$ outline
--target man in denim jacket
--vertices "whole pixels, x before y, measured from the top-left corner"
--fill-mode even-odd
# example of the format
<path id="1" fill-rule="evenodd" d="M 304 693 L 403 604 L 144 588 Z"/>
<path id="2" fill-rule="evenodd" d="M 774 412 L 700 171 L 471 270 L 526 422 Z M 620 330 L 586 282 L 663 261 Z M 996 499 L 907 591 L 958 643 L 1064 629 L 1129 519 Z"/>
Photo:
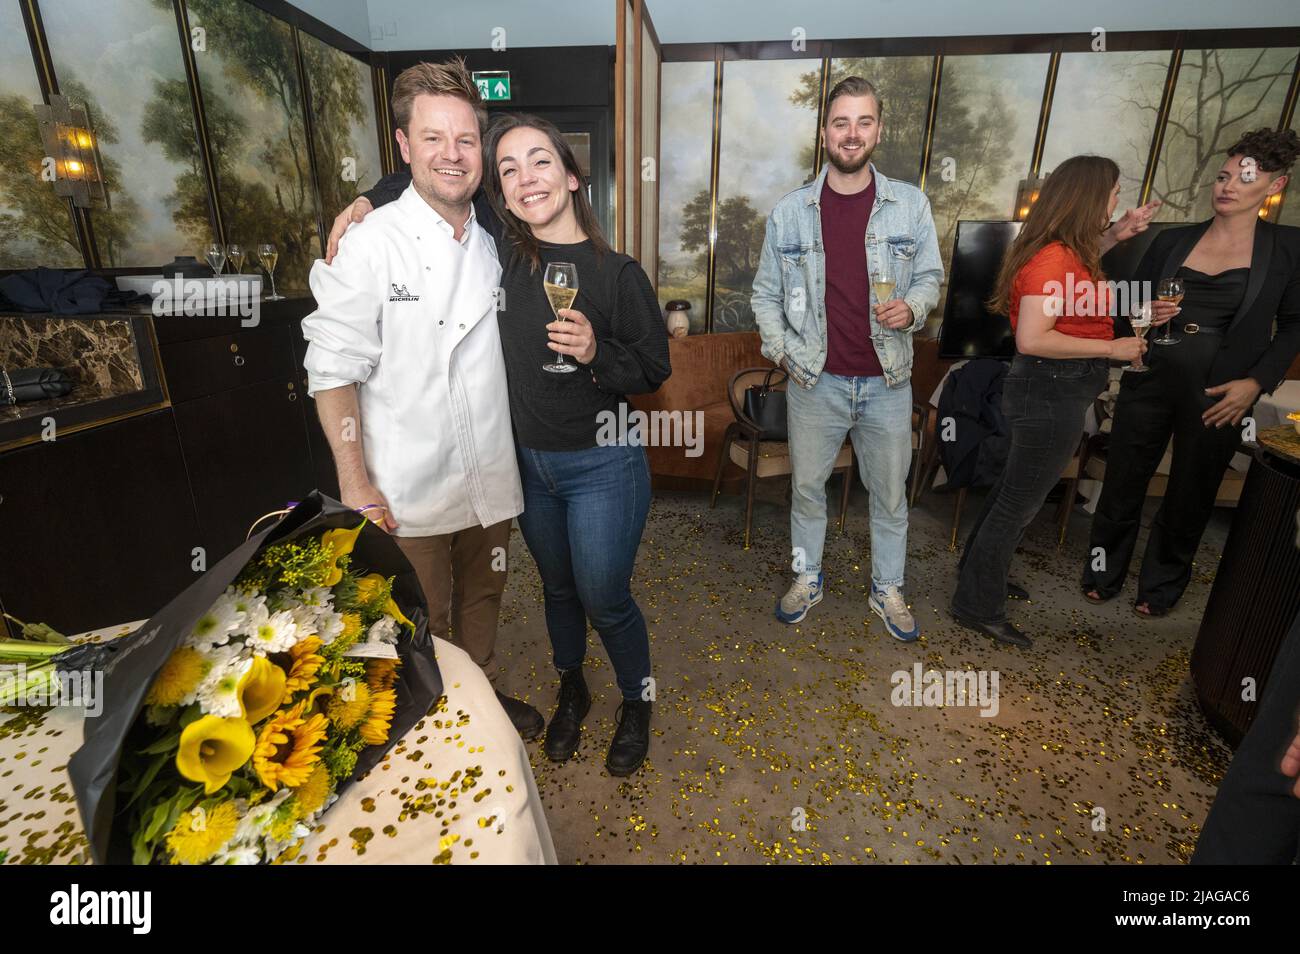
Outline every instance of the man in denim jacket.
<path id="1" fill-rule="evenodd" d="M 919 188 L 887 179 L 868 161 L 881 135 L 881 100 L 872 83 L 850 76 L 831 89 L 822 132 L 829 162 L 814 182 L 783 197 L 770 216 L 751 302 L 766 355 L 790 373 L 787 397 L 792 479 L 791 533 L 796 579 L 775 609 L 778 620 L 796 624 L 823 598 L 822 556 L 826 526 L 826 483 L 846 436 L 850 436 L 870 499 L 872 570 L 871 605 L 893 637 L 910 642 L 920 633 L 903 597 L 908 521 L 906 483 L 911 454 L 911 393 L 912 337 L 937 303 L 943 270 L 929 202 Z"/>

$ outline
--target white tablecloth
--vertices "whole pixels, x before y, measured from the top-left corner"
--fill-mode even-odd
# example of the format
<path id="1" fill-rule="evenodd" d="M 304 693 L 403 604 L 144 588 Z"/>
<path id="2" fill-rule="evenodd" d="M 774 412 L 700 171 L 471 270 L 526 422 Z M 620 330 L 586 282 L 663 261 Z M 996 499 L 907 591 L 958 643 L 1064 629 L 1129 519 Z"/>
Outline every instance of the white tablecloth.
<path id="1" fill-rule="evenodd" d="M 466 653 L 446 641 L 435 639 L 435 649 L 444 684 L 442 706 L 415 726 L 368 776 L 353 784 L 323 816 L 322 823 L 308 838 L 295 863 L 420 863 L 555 864 L 555 852 L 524 745 L 497 700 L 488 679 Z M 0 713 L 0 845 L 8 864 L 89 862 L 89 855 L 65 766 L 82 741 L 82 710 L 58 706 L 43 712 Z M 117 637 L 135 629 L 139 623 L 96 631 L 86 636 Z"/>

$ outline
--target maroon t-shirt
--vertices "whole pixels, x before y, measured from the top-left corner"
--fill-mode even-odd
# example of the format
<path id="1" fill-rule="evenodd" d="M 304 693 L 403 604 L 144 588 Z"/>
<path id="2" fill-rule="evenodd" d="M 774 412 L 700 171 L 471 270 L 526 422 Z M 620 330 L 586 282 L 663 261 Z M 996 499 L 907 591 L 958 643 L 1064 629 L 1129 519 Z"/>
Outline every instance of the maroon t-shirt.
<path id="1" fill-rule="evenodd" d="M 828 350 L 825 371 L 842 376 L 881 376 L 883 371 L 871 340 L 870 309 L 870 288 L 865 245 L 865 236 L 876 192 L 874 179 L 864 191 L 849 195 L 842 195 L 834 191 L 827 181 L 823 186 L 820 205 L 825 261 Z"/>

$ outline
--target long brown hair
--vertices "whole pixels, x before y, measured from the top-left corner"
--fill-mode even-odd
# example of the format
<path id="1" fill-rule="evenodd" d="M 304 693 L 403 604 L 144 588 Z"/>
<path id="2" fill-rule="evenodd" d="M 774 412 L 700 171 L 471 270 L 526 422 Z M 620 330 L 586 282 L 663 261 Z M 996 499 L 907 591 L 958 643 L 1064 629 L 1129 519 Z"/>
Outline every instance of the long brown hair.
<path id="1" fill-rule="evenodd" d="M 510 113 L 495 119 L 489 129 L 484 148 L 488 198 L 506 228 L 508 238 L 515 250 L 528 259 L 534 273 L 540 265 L 540 244 L 528 225 L 513 214 L 506 205 L 495 153 L 502 137 L 513 129 L 530 127 L 548 136 L 553 151 L 561 162 L 566 172 L 574 176 L 581 184 L 577 190 L 569 193 L 578 225 L 591 241 L 599 258 L 610 250 L 591 205 L 584 184 L 585 180 L 571 147 L 555 125 L 541 117 Z"/>
<path id="2" fill-rule="evenodd" d="M 1099 283 L 1105 280 L 1100 267 L 1100 239 L 1107 220 L 1110 194 L 1119 177 L 1119 168 L 1113 160 L 1102 156 L 1080 155 L 1065 160 L 1047 178 L 1030 210 L 1021 230 L 1003 258 L 988 307 L 993 313 L 1009 315 L 1012 285 L 1018 272 L 1041 249 L 1054 242 L 1060 242 L 1078 257 L 1094 282 Z"/>

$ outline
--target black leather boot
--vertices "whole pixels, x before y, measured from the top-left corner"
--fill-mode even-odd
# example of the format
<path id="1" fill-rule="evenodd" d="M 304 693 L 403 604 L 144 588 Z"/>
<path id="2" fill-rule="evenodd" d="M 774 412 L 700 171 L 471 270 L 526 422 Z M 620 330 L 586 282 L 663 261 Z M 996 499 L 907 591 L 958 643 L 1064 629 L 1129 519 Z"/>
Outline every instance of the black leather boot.
<path id="1" fill-rule="evenodd" d="M 581 668 L 562 672 L 556 710 L 547 727 L 544 747 L 547 755 L 553 762 L 566 762 L 578 749 L 583 719 L 590 709 L 591 699 Z"/>
<path id="2" fill-rule="evenodd" d="M 536 709 L 527 703 L 509 696 L 497 691 L 495 695 L 523 740 L 530 741 L 538 737 L 542 732 L 545 725 L 544 718 Z"/>
<path id="3" fill-rule="evenodd" d="M 606 766 L 612 776 L 627 776 L 639 769 L 648 754 L 652 703 L 647 701 L 632 701 L 624 700 L 618 711 L 618 724 L 607 755 Z"/>

